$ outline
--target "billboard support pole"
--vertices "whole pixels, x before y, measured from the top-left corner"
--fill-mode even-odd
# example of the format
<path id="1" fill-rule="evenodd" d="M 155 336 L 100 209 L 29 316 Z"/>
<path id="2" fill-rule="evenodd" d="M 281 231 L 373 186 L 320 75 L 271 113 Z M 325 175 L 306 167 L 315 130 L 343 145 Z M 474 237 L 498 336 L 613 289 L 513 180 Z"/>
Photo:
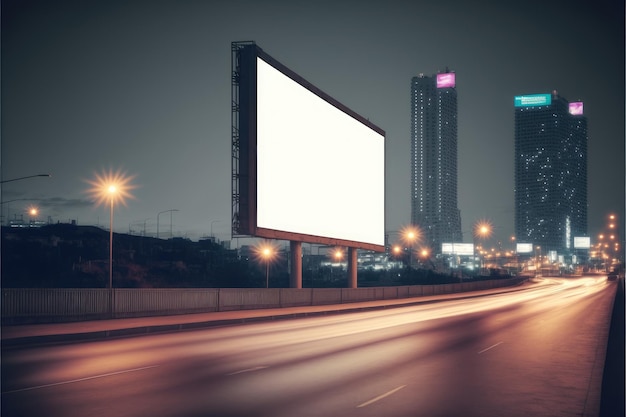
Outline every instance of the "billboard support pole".
<path id="1" fill-rule="evenodd" d="M 357 248 L 349 247 L 348 252 L 348 288 L 357 288 Z"/>
<path id="2" fill-rule="evenodd" d="M 296 241 L 290 241 L 291 266 L 290 281 L 290 288 L 302 288 L 302 242 Z"/>

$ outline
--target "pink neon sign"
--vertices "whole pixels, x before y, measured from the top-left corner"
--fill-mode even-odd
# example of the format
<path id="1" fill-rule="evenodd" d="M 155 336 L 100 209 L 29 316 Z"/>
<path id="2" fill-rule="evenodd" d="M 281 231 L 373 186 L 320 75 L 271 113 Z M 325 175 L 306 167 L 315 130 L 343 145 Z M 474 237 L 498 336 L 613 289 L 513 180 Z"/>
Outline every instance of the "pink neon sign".
<path id="1" fill-rule="evenodd" d="M 572 115 L 582 115 L 583 113 L 583 102 L 571 102 L 573 103 L 569 103 L 569 113 Z"/>
<path id="2" fill-rule="evenodd" d="M 437 88 L 440 88 L 455 87 L 455 73 L 440 73 L 442 74 L 437 74 Z"/>

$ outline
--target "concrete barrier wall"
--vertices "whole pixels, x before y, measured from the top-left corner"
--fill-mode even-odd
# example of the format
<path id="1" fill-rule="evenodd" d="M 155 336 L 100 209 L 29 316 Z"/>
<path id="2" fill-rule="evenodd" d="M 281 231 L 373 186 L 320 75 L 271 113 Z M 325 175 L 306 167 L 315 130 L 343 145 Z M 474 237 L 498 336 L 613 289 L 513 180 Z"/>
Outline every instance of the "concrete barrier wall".
<path id="1" fill-rule="evenodd" d="M 290 307 L 305 306 L 312 305 L 313 295 L 313 288 L 304 288 L 296 289 L 287 288 L 281 289 L 280 298 L 280 307 Z"/>
<path id="2" fill-rule="evenodd" d="M 343 302 L 342 297 L 342 289 L 326 288 L 314 288 L 312 295 L 312 305 L 339 304 Z"/>
<path id="3" fill-rule="evenodd" d="M 218 310 L 218 303 L 219 289 L 207 289 L 203 288 L 201 289 L 115 289 L 114 294 L 115 317 L 135 317 L 145 315 L 159 315 L 160 312 L 167 312 L 162 314 L 181 314 L 197 312 L 209 312 Z"/>
<path id="4" fill-rule="evenodd" d="M 111 291 L 107 289 L 3 289 L 1 306 L 2 324 L 23 323 L 37 323 L 94 319 L 135 317 L 249 309 L 278 308 L 300 306 L 321 305 L 416 297 L 465 292 L 516 285 L 528 278 L 512 278 L 508 279 L 449 284 L 388 287 L 344 288 L 314 288 L 298 289 L 284 288 L 236 289 L 232 288 L 214 289 L 210 288 L 190 289 L 115 289 Z"/>

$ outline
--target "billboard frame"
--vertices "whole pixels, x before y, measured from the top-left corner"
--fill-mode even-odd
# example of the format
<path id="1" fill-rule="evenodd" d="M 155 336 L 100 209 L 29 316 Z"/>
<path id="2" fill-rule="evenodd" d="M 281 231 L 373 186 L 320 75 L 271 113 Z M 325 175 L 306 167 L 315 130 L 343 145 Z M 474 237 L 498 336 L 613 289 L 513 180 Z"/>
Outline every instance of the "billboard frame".
<path id="1" fill-rule="evenodd" d="M 231 84 L 231 120 L 232 130 L 231 169 L 232 173 L 231 180 L 232 194 L 231 231 L 233 237 L 247 237 L 247 236 L 340 246 L 383 252 L 385 248 L 384 243 L 384 213 L 383 217 L 383 234 L 380 245 L 371 243 L 324 236 L 318 236 L 302 233 L 258 227 L 257 221 L 257 60 L 259 58 L 284 75 L 347 115 L 369 128 L 383 137 L 383 171 L 386 172 L 386 144 L 385 131 L 339 102 L 266 53 L 252 41 L 232 42 L 231 53 L 232 79 Z M 386 202 L 384 201 L 383 212 L 386 212 Z M 383 179 L 383 194 L 385 194 L 385 183 Z"/>

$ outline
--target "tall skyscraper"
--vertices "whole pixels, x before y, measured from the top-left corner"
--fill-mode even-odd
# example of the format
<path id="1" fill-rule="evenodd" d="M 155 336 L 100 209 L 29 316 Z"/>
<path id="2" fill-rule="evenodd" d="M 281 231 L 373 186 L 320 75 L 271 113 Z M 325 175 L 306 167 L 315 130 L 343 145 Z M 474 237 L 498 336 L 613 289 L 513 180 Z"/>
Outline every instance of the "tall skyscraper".
<path id="1" fill-rule="evenodd" d="M 570 103 L 555 91 L 550 94 L 539 94 L 516 96 L 514 101 L 515 113 L 515 229 L 517 242 L 532 243 L 541 247 L 541 252 L 556 251 L 561 254 L 565 254 L 573 250 L 574 237 L 587 236 L 587 120 L 583 113 L 583 102 Z"/>
<path id="2" fill-rule="evenodd" d="M 445 242 L 462 242 L 461 219 L 457 201 L 457 95 L 455 79 L 455 73 L 446 70 L 430 77 L 422 74 L 412 78 L 411 87 L 411 164 L 412 168 L 411 187 L 411 222 L 420 227 L 424 235 L 423 239 L 436 253 L 441 253 L 441 244 Z"/>

